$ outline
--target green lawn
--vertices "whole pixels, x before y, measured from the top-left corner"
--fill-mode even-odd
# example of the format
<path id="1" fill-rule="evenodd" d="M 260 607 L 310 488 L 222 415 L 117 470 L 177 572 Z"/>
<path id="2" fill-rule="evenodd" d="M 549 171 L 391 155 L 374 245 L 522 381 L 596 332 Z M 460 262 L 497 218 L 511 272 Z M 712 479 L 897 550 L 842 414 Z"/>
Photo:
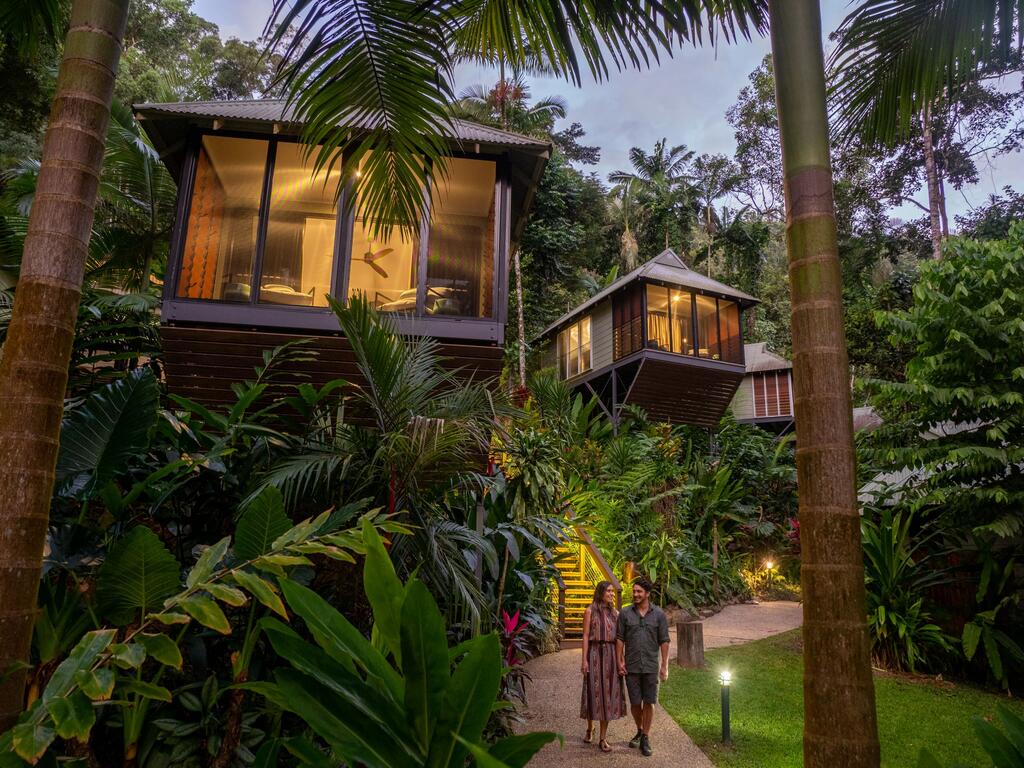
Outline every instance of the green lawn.
<path id="1" fill-rule="evenodd" d="M 673 666 L 669 681 L 662 686 L 660 701 L 682 727 L 711 758 L 716 765 L 734 768 L 788 768 L 801 766 L 802 706 L 800 635 L 799 630 L 734 648 L 711 650 L 706 653 L 707 669 L 685 670 Z M 973 715 L 993 716 L 996 704 L 1008 699 L 969 687 L 929 681 L 913 682 L 886 676 L 875 677 L 883 767 L 914 768 L 921 747 L 928 747 L 944 765 L 962 764 L 979 767 L 992 765 L 976 741 L 970 720 Z M 734 677 L 731 693 L 733 747 L 724 749 L 720 744 L 721 732 L 719 671 L 729 669 Z M 1009 705 L 1024 715 L 1024 704 L 1012 699 Z"/>

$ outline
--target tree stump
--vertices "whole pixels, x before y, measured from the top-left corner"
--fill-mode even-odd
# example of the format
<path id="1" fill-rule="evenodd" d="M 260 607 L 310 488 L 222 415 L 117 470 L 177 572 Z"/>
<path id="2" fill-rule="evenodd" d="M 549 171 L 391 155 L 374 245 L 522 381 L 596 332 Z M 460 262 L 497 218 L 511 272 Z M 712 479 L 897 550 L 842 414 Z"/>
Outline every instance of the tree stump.
<path id="1" fill-rule="evenodd" d="M 704 668 L 703 621 L 685 621 L 677 623 L 677 662 L 680 666 L 688 668 Z"/>

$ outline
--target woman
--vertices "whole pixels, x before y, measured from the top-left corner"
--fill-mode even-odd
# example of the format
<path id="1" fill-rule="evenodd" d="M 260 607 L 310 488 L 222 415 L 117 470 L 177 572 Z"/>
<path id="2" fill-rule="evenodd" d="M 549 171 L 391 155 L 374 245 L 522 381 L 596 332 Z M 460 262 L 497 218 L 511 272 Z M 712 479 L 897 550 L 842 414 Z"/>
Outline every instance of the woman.
<path id="1" fill-rule="evenodd" d="M 599 747 L 604 752 L 612 752 L 607 740 L 608 721 L 622 718 L 625 713 L 625 698 L 621 679 L 618 673 L 615 655 L 616 626 L 618 613 L 615 607 L 616 592 L 610 582 L 602 581 L 596 587 L 592 604 L 585 610 L 582 657 L 583 688 L 582 692 L 580 717 L 587 720 L 586 743 L 591 743 L 593 736 L 593 720 L 599 721 Z"/>

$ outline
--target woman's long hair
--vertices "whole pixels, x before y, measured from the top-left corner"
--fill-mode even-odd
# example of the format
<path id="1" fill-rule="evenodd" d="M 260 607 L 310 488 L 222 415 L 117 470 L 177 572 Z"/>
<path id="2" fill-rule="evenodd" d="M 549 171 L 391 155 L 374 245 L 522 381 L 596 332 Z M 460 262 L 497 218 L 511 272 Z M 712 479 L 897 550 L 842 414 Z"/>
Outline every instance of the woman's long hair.
<path id="1" fill-rule="evenodd" d="M 599 607 L 603 610 L 608 610 L 604 600 L 604 595 L 607 589 L 612 586 L 611 582 L 604 580 L 597 584 L 593 597 L 593 604 Z"/>

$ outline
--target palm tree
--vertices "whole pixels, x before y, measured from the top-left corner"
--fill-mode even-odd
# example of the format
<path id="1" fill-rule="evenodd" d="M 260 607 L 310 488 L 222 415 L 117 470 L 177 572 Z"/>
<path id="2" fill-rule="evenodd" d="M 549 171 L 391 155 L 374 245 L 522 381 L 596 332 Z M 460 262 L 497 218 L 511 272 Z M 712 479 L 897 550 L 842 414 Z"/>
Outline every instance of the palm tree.
<path id="1" fill-rule="evenodd" d="M 684 214 L 684 208 L 690 200 L 691 192 L 688 182 L 689 165 L 695 154 L 684 145 L 669 147 L 664 137 L 655 143 L 654 151 L 649 154 L 639 147 L 630 148 L 629 157 L 634 171 L 613 171 L 608 177 L 610 182 L 617 185 L 628 183 L 635 186 L 641 209 L 656 229 L 660 229 L 664 237 L 664 248 L 669 248 L 671 234 Z"/>
<path id="2" fill-rule="evenodd" d="M 839 765 L 876 768 L 880 761 L 867 623 L 863 560 L 860 537 L 848 362 L 843 328 L 842 293 L 830 156 L 820 10 L 817 0 L 768 0 L 786 197 L 797 447 L 796 451 L 802 552 L 801 581 L 804 592 L 804 765 L 810 768 Z"/>
<path id="3" fill-rule="evenodd" d="M 4 516 L 0 542 L 0 668 L 5 673 L 0 684 L 0 731 L 10 727 L 22 708 L 25 675 L 19 664 L 26 661 L 31 637 L 57 456 L 59 432 L 79 298 L 94 215 L 113 91 L 130 0 L 74 0 L 49 125 L 46 131 L 37 186 L 25 238 L 18 285 L 0 371 L 0 509 Z M 62 4 L 53 2 L 28 3 L 6 0 L 0 11 L 5 24 L 16 18 L 30 37 L 53 31 Z"/>
<path id="4" fill-rule="evenodd" d="M 609 193 L 609 206 L 612 218 L 620 223 L 623 230 L 620 239 L 620 258 L 626 271 L 631 271 L 638 266 L 638 245 L 636 237 L 633 231 L 633 223 L 639 215 L 639 184 L 633 179 L 628 179 L 612 187 Z"/>

